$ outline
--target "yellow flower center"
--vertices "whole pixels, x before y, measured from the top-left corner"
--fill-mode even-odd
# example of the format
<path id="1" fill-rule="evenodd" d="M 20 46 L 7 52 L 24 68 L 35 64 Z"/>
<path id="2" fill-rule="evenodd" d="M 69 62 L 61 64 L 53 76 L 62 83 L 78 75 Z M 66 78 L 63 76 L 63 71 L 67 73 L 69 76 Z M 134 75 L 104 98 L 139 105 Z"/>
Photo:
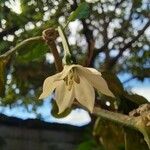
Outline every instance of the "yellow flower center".
<path id="1" fill-rule="evenodd" d="M 69 73 L 65 78 L 64 80 L 69 91 L 71 90 L 74 85 L 74 83 L 75 81 L 78 85 L 80 83 L 80 79 L 78 75 L 76 70 L 75 69 L 71 69 Z"/>

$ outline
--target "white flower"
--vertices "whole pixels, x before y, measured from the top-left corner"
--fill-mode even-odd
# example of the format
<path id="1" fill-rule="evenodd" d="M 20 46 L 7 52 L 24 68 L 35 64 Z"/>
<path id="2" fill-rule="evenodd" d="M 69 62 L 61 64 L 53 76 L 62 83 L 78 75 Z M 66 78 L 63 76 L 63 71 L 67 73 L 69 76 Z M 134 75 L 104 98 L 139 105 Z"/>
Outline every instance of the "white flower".
<path id="1" fill-rule="evenodd" d="M 84 0 L 89 3 L 94 3 L 100 1 L 98 0 Z"/>
<path id="2" fill-rule="evenodd" d="M 93 110 L 95 99 L 95 95 L 94 88 L 95 88 L 102 93 L 106 95 L 114 97 L 110 90 L 109 89 L 105 80 L 101 77 L 101 73 L 97 71 L 98 70 L 92 68 L 88 68 L 78 65 L 65 65 L 63 71 L 47 78 L 45 80 L 43 86 L 43 91 L 39 98 L 40 99 L 42 99 L 48 97 L 55 89 L 56 101 L 59 109 L 59 113 L 63 112 L 66 108 L 70 107 L 75 99 L 82 105 L 87 108 L 91 113 Z"/>

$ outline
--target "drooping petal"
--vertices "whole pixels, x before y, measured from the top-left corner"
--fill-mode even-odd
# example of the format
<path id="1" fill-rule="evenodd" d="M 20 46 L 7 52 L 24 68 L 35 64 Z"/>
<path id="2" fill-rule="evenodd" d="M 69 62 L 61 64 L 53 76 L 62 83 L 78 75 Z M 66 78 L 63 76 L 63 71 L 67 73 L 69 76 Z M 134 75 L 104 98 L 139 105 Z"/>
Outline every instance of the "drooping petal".
<path id="1" fill-rule="evenodd" d="M 84 66 L 85 70 L 86 70 L 90 71 L 88 72 L 93 74 L 100 75 L 101 77 L 101 72 L 100 72 L 97 70 L 93 68 L 85 67 Z"/>
<path id="2" fill-rule="evenodd" d="M 45 79 L 44 83 L 43 84 L 43 91 L 39 98 L 39 99 L 43 99 L 47 97 L 52 93 L 59 83 L 61 81 L 58 81 L 61 74 L 62 73 L 58 73 L 58 74 L 51 76 Z"/>
<path id="3" fill-rule="evenodd" d="M 56 89 L 55 94 L 56 98 L 56 102 L 58 106 L 59 110 L 59 113 L 62 113 L 66 108 L 70 107 L 74 99 L 74 97 L 73 93 L 74 95 L 73 90 L 74 89 L 68 90 L 66 85 L 64 81 L 62 80 L 59 84 L 57 88 Z"/>
<path id="4" fill-rule="evenodd" d="M 101 76 L 101 74 L 95 73 L 90 73 L 92 74 L 86 73 L 85 72 L 85 68 L 84 70 L 79 68 L 78 70 L 78 74 L 80 74 L 84 76 L 91 84 L 94 88 L 95 88 L 100 92 L 104 94 L 109 96 L 114 97 L 113 93 L 109 90 L 107 83 Z M 95 70 L 94 72 L 96 72 Z M 89 69 L 88 70 L 89 72 Z"/>
<path id="5" fill-rule="evenodd" d="M 93 74 L 102 76 L 101 75 L 101 73 L 95 69 L 94 68 L 84 67 L 80 65 L 77 65 L 75 66 L 78 71 L 79 69 L 79 72 L 82 72 L 83 76 L 86 76 L 88 74 L 89 75 L 93 75 Z"/>
<path id="6" fill-rule="evenodd" d="M 75 90 L 75 97 L 79 102 L 80 103 L 84 106 L 91 112 L 93 111 L 94 104 L 95 100 L 95 94 L 94 89 L 86 79 L 84 76 L 80 75 L 79 74 L 80 79 L 80 83 L 79 84 L 75 83 L 74 92 Z"/>

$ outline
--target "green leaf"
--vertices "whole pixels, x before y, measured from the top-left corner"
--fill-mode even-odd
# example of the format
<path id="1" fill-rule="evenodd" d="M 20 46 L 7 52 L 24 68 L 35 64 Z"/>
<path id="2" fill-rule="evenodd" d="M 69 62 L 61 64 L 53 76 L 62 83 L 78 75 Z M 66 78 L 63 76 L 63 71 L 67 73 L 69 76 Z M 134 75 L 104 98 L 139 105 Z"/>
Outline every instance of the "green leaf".
<path id="1" fill-rule="evenodd" d="M 139 106 L 148 102 L 144 97 L 137 94 L 133 94 L 125 92 L 124 92 L 122 96 L 120 96 L 120 100 L 121 100 L 119 104 L 119 110 L 121 110 L 126 114 L 127 114 L 134 109 L 138 108 Z"/>
<path id="2" fill-rule="evenodd" d="M 112 122 L 110 122 L 107 120 L 103 119 L 99 117 L 96 121 L 94 127 L 93 133 L 94 137 L 98 137 L 96 138 L 101 139 L 103 145 L 106 150 L 124 150 L 124 132 L 122 127 Z"/>
<path id="3" fill-rule="evenodd" d="M 65 111 L 60 114 L 58 114 L 59 110 L 55 100 L 53 100 L 52 103 L 52 108 L 51 113 L 54 117 L 59 118 L 63 118 L 70 114 L 71 110 L 71 108 L 67 108 Z"/>
<path id="4" fill-rule="evenodd" d="M 106 80 L 107 83 L 109 88 L 115 96 L 119 96 L 123 94 L 124 93 L 124 89 L 122 84 L 116 75 L 112 73 L 107 71 L 106 73 L 106 71 L 104 72 L 104 71 L 100 73 L 102 73 L 102 77 Z"/>
<path id="5" fill-rule="evenodd" d="M 144 140 L 143 135 L 136 131 L 132 129 L 125 129 L 125 150 L 149 150 L 149 149 L 145 141 Z"/>
<path id="6" fill-rule="evenodd" d="M 88 3 L 84 2 L 80 4 L 74 12 L 72 12 L 72 13 L 68 19 L 67 25 L 66 25 L 67 27 L 68 23 L 73 21 L 77 19 L 83 19 L 88 18 L 88 17 L 90 13 L 90 7 Z"/>
<path id="7" fill-rule="evenodd" d="M 17 58 L 17 62 L 21 62 L 24 63 L 32 61 L 37 61 L 43 58 L 47 52 L 49 48 L 48 47 L 44 42 L 45 41 L 37 40 L 35 41 L 34 41 L 31 43 L 27 45 L 25 45 L 19 48 L 21 49 L 18 54 L 16 60 Z"/>
<path id="8" fill-rule="evenodd" d="M 1 60 L 0 58 L 0 97 L 3 96 L 4 96 L 5 90 L 5 63 L 6 65 L 5 60 Z"/>
<path id="9" fill-rule="evenodd" d="M 131 101 L 139 105 L 140 105 L 144 104 L 148 102 L 148 100 L 142 96 L 137 94 L 129 94 L 126 92 L 125 91 L 124 96 L 125 98 L 130 100 Z"/>
<path id="10" fill-rule="evenodd" d="M 97 144 L 96 141 L 92 140 L 88 140 L 88 141 L 83 142 L 78 146 L 77 150 L 105 150 Z"/>

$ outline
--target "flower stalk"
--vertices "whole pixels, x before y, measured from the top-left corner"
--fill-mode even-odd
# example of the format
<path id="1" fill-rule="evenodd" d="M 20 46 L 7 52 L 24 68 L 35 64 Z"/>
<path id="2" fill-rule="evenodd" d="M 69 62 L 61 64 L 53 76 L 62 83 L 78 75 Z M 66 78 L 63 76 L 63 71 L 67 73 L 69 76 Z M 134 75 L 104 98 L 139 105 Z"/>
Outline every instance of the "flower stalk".
<path id="1" fill-rule="evenodd" d="M 58 32 L 53 28 L 49 28 L 45 30 L 44 30 L 42 34 L 42 36 L 45 41 L 49 47 L 54 57 L 55 61 L 55 66 L 57 71 L 60 72 L 63 70 L 62 61 L 60 56 L 59 55 L 58 51 L 56 47 L 55 41 L 58 36 Z"/>
<path id="2" fill-rule="evenodd" d="M 60 26 L 58 26 L 58 32 L 62 40 L 62 43 L 64 51 L 63 64 L 66 65 L 70 65 L 76 62 L 75 61 L 74 59 L 73 59 L 69 44 L 66 37 L 62 27 Z"/>
<path id="3" fill-rule="evenodd" d="M 39 40 L 43 41 L 43 40 L 42 36 L 38 36 L 30 38 L 29 38 L 21 42 L 13 48 L 4 53 L 5 54 L 0 55 L 0 59 L 4 59 L 8 58 L 8 57 L 16 52 L 16 51 L 21 50 L 22 50 L 21 47 L 28 44 L 32 43 L 34 41 L 39 41 Z"/>

